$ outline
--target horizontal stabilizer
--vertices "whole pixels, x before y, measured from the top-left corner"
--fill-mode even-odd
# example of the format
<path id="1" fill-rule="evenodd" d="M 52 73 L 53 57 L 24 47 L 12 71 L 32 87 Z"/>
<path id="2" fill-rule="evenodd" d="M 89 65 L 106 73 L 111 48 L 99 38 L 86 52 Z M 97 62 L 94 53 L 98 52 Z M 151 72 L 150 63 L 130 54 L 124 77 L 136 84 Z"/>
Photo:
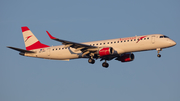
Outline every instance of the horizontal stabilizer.
<path id="1" fill-rule="evenodd" d="M 36 52 L 32 51 L 27 50 L 18 48 L 7 46 L 7 48 L 9 48 L 23 53 L 34 53 Z"/>

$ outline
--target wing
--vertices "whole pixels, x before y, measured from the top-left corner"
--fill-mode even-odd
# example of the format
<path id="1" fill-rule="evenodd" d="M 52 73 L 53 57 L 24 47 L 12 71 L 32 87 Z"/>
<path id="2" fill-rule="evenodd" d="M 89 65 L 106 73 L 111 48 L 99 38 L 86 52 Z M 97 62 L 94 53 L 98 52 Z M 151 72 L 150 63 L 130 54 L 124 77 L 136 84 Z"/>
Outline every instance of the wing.
<path id="1" fill-rule="evenodd" d="M 50 38 L 56 41 L 63 42 L 61 43 L 67 47 L 71 47 L 76 49 L 79 48 L 97 48 L 97 47 L 84 44 L 73 42 L 60 39 L 57 38 L 52 36 L 48 31 L 46 31 Z"/>
<path id="2" fill-rule="evenodd" d="M 46 31 L 49 37 L 53 40 L 60 42 L 62 42 L 63 45 L 65 45 L 65 47 L 70 47 L 75 48 L 78 52 L 80 49 L 83 53 L 83 55 L 90 54 L 88 53 L 94 52 L 98 50 L 98 47 L 94 46 L 92 46 L 84 44 L 73 42 L 60 39 L 57 38 L 52 36 L 48 31 Z"/>

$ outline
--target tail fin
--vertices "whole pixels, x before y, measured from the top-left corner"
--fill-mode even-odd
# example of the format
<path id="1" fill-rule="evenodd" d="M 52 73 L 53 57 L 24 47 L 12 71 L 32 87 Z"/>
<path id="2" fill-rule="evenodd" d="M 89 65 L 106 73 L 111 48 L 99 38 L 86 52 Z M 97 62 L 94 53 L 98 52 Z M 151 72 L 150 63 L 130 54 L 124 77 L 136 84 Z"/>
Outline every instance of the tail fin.
<path id="1" fill-rule="evenodd" d="M 30 50 L 42 48 L 48 47 L 50 46 L 41 43 L 34 35 L 27 26 L 23 26 L 25 27 L 21 27 L 24 40 L 25 44 L 26 50 Z"/>

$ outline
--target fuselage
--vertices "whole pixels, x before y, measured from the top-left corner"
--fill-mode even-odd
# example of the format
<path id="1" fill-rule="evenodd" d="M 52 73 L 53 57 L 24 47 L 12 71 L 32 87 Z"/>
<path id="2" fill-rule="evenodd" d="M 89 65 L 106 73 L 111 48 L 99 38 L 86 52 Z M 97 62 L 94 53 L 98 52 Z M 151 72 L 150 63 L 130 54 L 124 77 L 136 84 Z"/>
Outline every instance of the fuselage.
<path id="1" fill-rule="evenodd" d="M 131 37 L 121 38 L 106 40 L 96 41 L 81 43 L 84 44 L 94 46 L 96 46 L 100 48 L 108 47 L 112 47 L 113 48 L 115 52 L 114 51 L 113 55 L 119 55 L 125 53 L 132 52 L 145 51 L 150 50 L 154 50 L 159 48 L 161 49 L 170 47 L 176 45 L 176 42 L 175 42 L 168 37 L 161 34 L 152 34 L 150 35 L 135 36 Z M 27 56 L 41 58 L 47 59 L 62 60 L 67 60 L 81 58 L 89 58 L 85 56 L 82 56 L 83 53 L 79 50 L 79 51 L 75 49 L 70 47 L 66 47 L 65 45 L 58 45 L 60 46 L 55 46 L 44 48 L 32 50 L 36 52 L 34 53 L 26 53 L 23 55 Z"/>

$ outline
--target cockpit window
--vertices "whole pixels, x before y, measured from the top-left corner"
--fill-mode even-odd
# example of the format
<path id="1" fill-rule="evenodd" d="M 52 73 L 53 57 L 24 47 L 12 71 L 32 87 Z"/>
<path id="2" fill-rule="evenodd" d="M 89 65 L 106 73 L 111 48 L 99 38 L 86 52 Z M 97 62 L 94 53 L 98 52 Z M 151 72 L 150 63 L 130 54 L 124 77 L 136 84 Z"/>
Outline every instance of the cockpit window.
<path id="1" fill-rule="evenodd" d="M 170 37 L 163 35 L 165 36 L 160 36 L 160 38 L 168 38 Z"/>
<path id="2" fill-rule="evenodd" d="M 162 36 L 160 36 L 160 38 L 165 38 Z"/>

